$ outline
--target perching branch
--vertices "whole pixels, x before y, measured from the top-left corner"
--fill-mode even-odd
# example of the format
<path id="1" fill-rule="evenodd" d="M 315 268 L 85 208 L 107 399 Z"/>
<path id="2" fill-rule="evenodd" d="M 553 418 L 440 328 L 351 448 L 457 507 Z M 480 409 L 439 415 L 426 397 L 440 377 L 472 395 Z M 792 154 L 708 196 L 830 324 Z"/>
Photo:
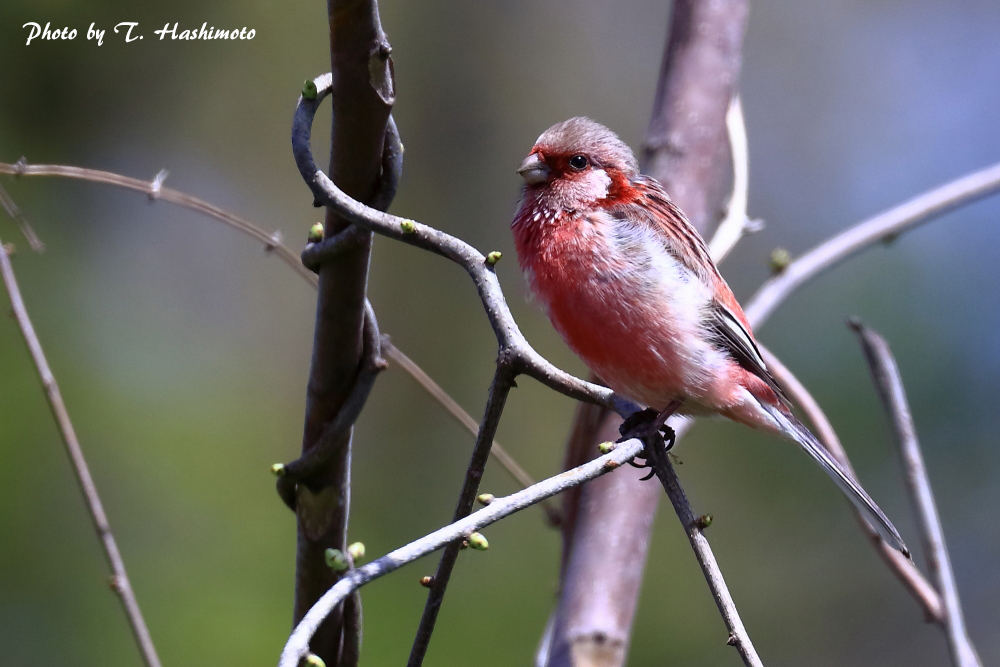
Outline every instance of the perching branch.
<path id="1" fill-rule="evenodd" d="M 497 521 L 567 489 L 610 472 L 630 461 L 642 451 L 644 445 L 638 440 L 633 439 L 620 444 L 611 452 L 574 469 L 545 480 L 512 495 L 495 499 L 486 507 L 358 568 L 349 570 L 341 580 L 331 588 L 305 616 L 290 637 L 282 652 L 278 667 L 296 667 L 300 659 L 309 654 L 309 640 L 327 614 L 349 594 L 367 583 L 439 549 L 462 541 L 475 532 Z"/>
<path id="2" fill-rule="evenodd" d="M 28 347 L 86 502 L 96 531 L 112 571 L 111 586 L 120 598 L 140 652 L 147 667 L 160 667 L 160 662 L 125 569 L 124 563 L 110 527 L 109 522 L 79 443 L 55 378 L 50 368 L 23 301 L 8 254 L 0 240 L 0 272 L 10 298 L 13 313 Z"/>
<path id="3" fill-rule="evenodd" d="M 900 373 L 887 343 L 880 335 L 855 320 L 851 320 L 849 325 L 857 334 L 880 398 L 892 424 L 892 431 L 902 460 L 906 485 L 917 515 L 929 567 L 942 601 L 943 619 L 939 621 L 946 634 L 954 667 L 983 667 L 967 633 L 960 601 L 941 522 L 919 444 Z"/>
<path id="4" fill-rule="evenodd" d="M 768 369 L 787 393 L 806 415 L 818 439 L 831 454 L 852 476 L 856 475 L 849 459 L 827 416 L 808 390 L 788 368 L 764 346 L 758 345 Z M 939 623 L 943 622 L 944 616 L 941 598 L 936 590 L 926 579 L 913 562 L 883 540 L 875 530 L 852 505 L 856 518 L 883 560 L 921 607 L 927 620 Z"/>
<path id="5" fill-rule="evenodd" d="M 804 283 L 847 258 L 879 241 L 889 241 L 918 225 L 960 207 L 1000 191 L 1000 163 L 947 183 L 853 226 L 815 247 L 784 268 L 781 273 L 767 281 L 747 304 L 744 310 L 752 325 L 757 328 L 789 296 Z"/>

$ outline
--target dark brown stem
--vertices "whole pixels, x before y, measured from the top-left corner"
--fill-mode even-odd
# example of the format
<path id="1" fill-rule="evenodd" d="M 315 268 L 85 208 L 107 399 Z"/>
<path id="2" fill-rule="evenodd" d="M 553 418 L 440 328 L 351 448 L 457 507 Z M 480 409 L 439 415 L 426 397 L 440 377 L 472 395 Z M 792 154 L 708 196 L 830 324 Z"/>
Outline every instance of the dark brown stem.
<path id="1" fill-rule="evenodd" d="M 453 518 L 453 523 L 468 516 L 473 506 L 489 455 L 490 450 L 509 392 L 513 385 L 515 371 L 504 360 L 502 351 L 500 360 L 490 388 L 485 412 L 466 474 L 458 503 Z M 408 661 L 408 667 L 418 667 L 422 664 L 450 578 L 461 547 L 461 541 L 455 541 L 445 548 L 435 574 Z"/>
<path id="2" fill-rule="evenodd" d="M 387 123 L 393 102 L 394 88 L 388 43 L 382 30 L 376 0 L 328 0 L 329 34 L 334 85 L 330 169 L 331 177 L 340 189 L 359 201 L 370 201 L 378 185 Z M 323 441 L 322 434 L 334 422 L 353 389 L 362 359 L 363 333 L 371 233 L 364 233 L 358 244 L 323 263 L 320 268 L 313 353 L 307 389 L 302 454 L 306 456 Z M 325 465 L 296 487 L 296 511 L 298 518 L 298 541 L 296 561 L 294 619 L 297 623 L 339 577 L 325 564 L 324 552 L 327 548 L 346 549 L 350 486 L 351 430 L 346 430 L 335 443 L 323 443 L 337 453 Z M 340 610 L 334 610 L 312 640 L 311 650 L 331 666 L 341 665 L 343 618 Z M 332 238 L 350 223 L 328 208 L 325 223 L 325 237 Z"/>
<path id="3" fill-rule="evenodd" d="M 20 292 L 7 251 L 0 240 L 0 273 L 11 301 L 12 310 L 28 347 L 86 502 L 96 531 L 112 571 L 111 586 L 121 601 L 144 662 L 149 667 L 160 667 L 160 662 L 127 574 L 106 514 L 59 389 L 29 317 Z"/>

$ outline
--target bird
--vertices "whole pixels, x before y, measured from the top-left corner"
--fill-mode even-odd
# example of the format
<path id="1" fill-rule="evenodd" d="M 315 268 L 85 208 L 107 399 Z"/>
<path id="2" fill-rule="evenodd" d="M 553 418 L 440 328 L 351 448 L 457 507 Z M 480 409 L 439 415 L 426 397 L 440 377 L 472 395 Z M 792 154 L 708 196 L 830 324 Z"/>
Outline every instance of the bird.
<path id="1" fill-rule="evenodd" d="M 793 413 L 791 403 L 764 363 L 747 317 L 713 261 L 704 240 L 656 179 L 642 174 L 632 150 L 610 129 L 587 117 L 575 117 L 556 124 L 542 133 L 517 171 L 524 181 L 520 202 L 511 226 L 519 263 L 535 299 L 542 305 L 555 329 L 597 377 L 618 394 L 657 412 L 656 429 L 673 413 L 696 416 L 717 415 L 797 443 L 824 470 L 888 544 L 907 555 L 908 551 L 896 528 L 851 473 L 847 472 Z"/>

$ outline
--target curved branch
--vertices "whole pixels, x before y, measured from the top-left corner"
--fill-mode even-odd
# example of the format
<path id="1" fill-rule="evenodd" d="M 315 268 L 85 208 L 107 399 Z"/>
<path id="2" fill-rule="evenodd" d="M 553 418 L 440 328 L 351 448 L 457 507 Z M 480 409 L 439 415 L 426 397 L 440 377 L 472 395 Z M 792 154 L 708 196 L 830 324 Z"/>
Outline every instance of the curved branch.
<path id="1" fill-rule="evenodd" d="M 947 183 L 853 226 L 817 246 L 791 263 L 778 275 L 767 281 L 748 302 L 744 310 L 752 325 L 756 327 L 769 317 L 776 307 L 804 283 L 852 255 L 877 242 L 891 240 L 904 232 L 945 213 L 1000 191 L 1000 163 Z"/>
<path id="2" fill-rule="evenodd" d="M 611 452 L 576 468 L 545 480 L 512 495 L 494 499 L 487 507 L 421 538 L 359 568 L 349 570 L 346 575 L 331 588 L 304 617 L 290 636 L 282 652 L 278 667 L 296 667 L 299 660 L 309 652 L 309 640 L 327 614 L 352 592 L 367 583 L 437 550 L 454 543 L 497 521 L 567 489 L 607 473 L 627 463 L 642 451 L 644 445 L 638 440 L 633 439 L 620 444 Z"/>
<path id="3" fill-rule="evenodd" d="M 318 104 L 331 92 L 332 78 L 328 73 L 314 79 L 317 94 L 313 100 L 300 96 L 294 117 L 292 139 L 294 156 L 301 174 L 319 202 L 334 209 L 345 219 L 364 228 L 448 258 L 465 269 L 473 280 L 501 349 L 510 351 L 513 368 L 572 398 L 601 404 L 629 415 L 636 407 L 629 402 L 614 395 L 610 389 L 581 380 L 557 368 L 534 351 L 519 329 L 510 312 L 491 263 L 473 247 L 457 238 L 421 223 L 382 212 L 367 206 L 346 195 L 315 164 L 310 148 L 311 126 Z"/>

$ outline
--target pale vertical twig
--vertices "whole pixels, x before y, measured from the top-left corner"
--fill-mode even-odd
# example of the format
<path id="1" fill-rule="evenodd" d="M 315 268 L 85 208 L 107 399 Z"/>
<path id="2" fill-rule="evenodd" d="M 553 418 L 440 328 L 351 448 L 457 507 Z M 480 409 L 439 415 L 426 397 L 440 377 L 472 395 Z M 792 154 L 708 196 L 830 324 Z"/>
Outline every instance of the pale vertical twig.
<path id="1" fill-rule="evenodd" d="M 20 328 L 39 376 L 78 481 L 86 501 L 89 512 L 112 572 L 111 586 L 120 598 L 140 652 L 147 667 L 160 667 L 160 662 L 134 593 L 107 517 L 58 387 L 28 314 L 13 271 L 9 256 L 0 240 L 0 272 L 9 295 L 14 316 Z"/>
<path id="2" fill-rule="evenodd" d="M 865 355 L 873 381 L 892 426 L 892 432 L 902 460 L 906 486 L 918 518 L 929 568 L 941 596 L 944 615 L 942 623 L 948 641 L 954 667 L 983 667 L 967 633 L 963 613 L 940 518 L 923 458 L 899 369 L 887 343 L 881 336 L 853 318 L 848 324 L 857 334 Z"/>
<path id="3" fill-rule="evenodd" d="M 8 215 L 18 223 L 20 230 L 27 241 L 32 250 L 39 253 L 44 252 L 45 246 L 7 191 L 0 184 L 0 207 L 4 208 Z"/>

